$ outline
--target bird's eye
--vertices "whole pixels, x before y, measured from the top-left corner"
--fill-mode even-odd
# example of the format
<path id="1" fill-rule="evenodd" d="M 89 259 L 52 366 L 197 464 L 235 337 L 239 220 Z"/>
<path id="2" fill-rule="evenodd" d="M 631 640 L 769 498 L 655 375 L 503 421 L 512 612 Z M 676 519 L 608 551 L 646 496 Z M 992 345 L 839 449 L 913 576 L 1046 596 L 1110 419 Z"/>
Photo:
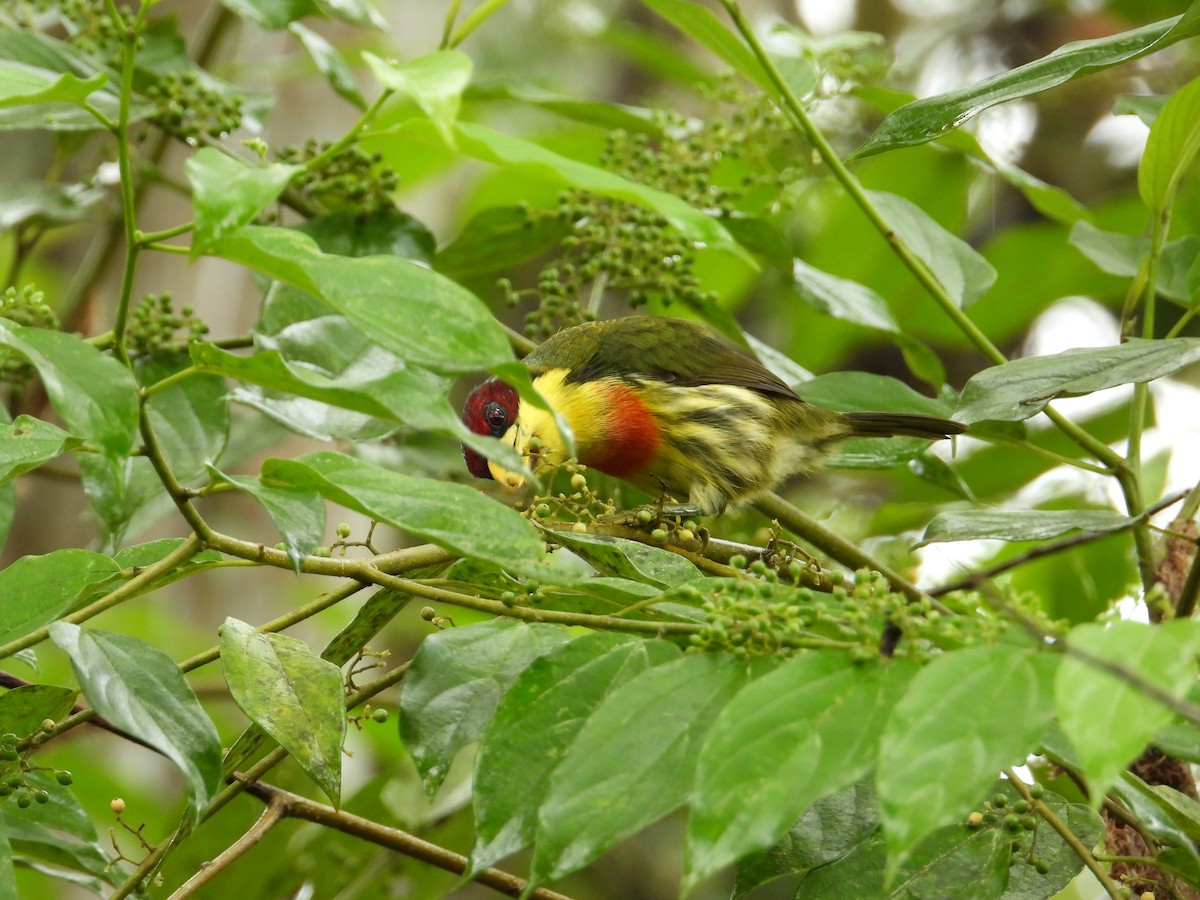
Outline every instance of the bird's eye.
<path id="1" fill-rule="evenodd" d="M 508 427 L 509 423 L 509 416 L 503 405 L 495 401 L 486 404 L 483 411 L 485 420 L 492 432 L 493 436 L 500 437 Z"/>

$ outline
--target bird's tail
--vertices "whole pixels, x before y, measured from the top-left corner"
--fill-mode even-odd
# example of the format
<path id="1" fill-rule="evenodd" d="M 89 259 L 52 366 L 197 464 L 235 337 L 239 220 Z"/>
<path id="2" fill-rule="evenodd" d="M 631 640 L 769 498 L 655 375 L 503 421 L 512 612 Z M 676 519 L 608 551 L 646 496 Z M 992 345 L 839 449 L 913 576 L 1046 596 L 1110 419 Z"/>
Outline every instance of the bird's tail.
<path id="1" fill-rule="evenodd" d="M 851 437 L 907 436 L 935 440 L 962 433 L 966 430 L 966 426 L 951 420 L 926 415 L 882 412 L 851 412 L 844 414 L 852 429 Z"/>

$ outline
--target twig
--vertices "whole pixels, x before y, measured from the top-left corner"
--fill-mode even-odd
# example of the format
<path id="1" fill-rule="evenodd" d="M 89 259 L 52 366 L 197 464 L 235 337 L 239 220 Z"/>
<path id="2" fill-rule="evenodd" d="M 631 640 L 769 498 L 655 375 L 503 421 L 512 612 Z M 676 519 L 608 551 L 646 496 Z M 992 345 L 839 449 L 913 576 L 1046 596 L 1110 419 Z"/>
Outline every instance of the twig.
<path id="1" fill-rule="evenodd" d="M 1010 769 L 1003 770 L 1010 783 L 1034 810 L 1062 839 L 1070 847 L 1100 883 L 1112 900 L 1121 900 L 1122 895 L 1121 890 L 1113 881 L 1104 868 L 1095 858 L 1088 847 L 1084 845 L 1065 823 L 1042 801 L 1034 798 L 1027 785 Z"/>
<path id="2" fill-rule="evenodd" d="M 205 885 L 260 842 L 268 834 L 271 829 L 288 815 L 286 800 L 273 795 L 259 818 L 246 832 L 214 859 L 203 866 L 186 882 L 170 895 L 169 900 L 184 900 L 191 897 Z"/>
<path id="3" fill-rule="evenodd" d="M 989 579 L 1039 558 L 1097 541 L 1141 524 L 1154 514 L 1178 502 L 1186 496 L 1186 492 L 1178 492 L 1160 501 L 1147 509 L 1137 517 L 1133 517 L 1119 528 L 1102 532 L 1090 532 L 1072 536 L 1052 543 L 1037 547 L 1010 559 L 991 566 L 958 580 L 929 591 L 931 596 L 940 597 L 953 592 L 970 589 L 976 585 L 981 577 Z"/>
<path id="4" fill-rule="evenodd" d="M 281 815 L 315 823 L 396 851 L 441 869 L 460 875 L 468 871 L 468 858 L 398 829 L 383 826 L 371 820 L 335 809 L 273 786 L 257 782 L 246 785 L 246 792 L 266 802 L 269 809 L 279 809 Z M 474 876 L 473 880 L 513 898 L 528 897 L 532 900 L 571 900 L 567 896 L 545 888 L 537 888 L 526 894 L 527 881 L 496 868 L 488 868 Z M 182 898 L 191 895 L 177 894 L 171 896 Z"/>

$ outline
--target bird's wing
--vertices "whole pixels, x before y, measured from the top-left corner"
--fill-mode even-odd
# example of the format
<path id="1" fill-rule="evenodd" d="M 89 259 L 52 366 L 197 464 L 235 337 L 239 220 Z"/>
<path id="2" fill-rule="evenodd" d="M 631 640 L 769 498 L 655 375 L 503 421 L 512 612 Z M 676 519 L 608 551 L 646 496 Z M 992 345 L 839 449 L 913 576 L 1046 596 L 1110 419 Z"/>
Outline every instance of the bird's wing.
<path id="1" fill-rule="evenodd" d="M 607 377 L 635 377 L 650 378 L 684 386 L 724 384 L 742 387 L 761 393 L 799 399 L 793 390 L 754 358 L 718 338 L 702 326 L 684 320 L 662 317 L 647 321 L 647 317 L 627 317 L 588 324 L 559 333 L 540 346 L 526 361 L 532 369 L 565 368 L 572 372 L 570 381 L 589 381 Z"/>

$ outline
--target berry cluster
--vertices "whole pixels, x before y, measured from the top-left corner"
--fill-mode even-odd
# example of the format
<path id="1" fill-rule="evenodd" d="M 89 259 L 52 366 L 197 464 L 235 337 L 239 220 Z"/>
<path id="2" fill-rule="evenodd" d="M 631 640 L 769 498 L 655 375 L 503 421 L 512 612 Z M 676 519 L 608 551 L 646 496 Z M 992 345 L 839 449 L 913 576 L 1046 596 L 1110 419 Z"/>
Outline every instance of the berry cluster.
<path id="1" fill-rule="evenodd" d="M 174 310 L 170 293 L 165 292 L 161 294 L 148 294 L 131 313 L 128 329 L 129 350 L 136 355 L 149 355 L 162 350 L 165 346 L 179 340 L 179 332 L 185 332 L 187 341 L 201 340 L 208 332 L 208 326 L 195 316 L 194 309 L 189 306 L 182 307 L 178 314 Z"/>
<path id="2" fill-rule="evenodd" d="M 383 165 L 381 154 L 370 154 L 355 146 L 348 146 L 338 151 L 318 166 L 298 174 L 291 184 L 305 197 L 320 204 L 330 211 L 347 211 L 362 215 L 369 215 L 393 207 L 392 196 L 398 187 L 399 177 L 393 168 Z M 324 153 L 331 146 L 311 139 L 301 147 L 291 146 L 282 148 L 277 156 L 284 163 L 306 164 Z"/>
<path id="3" fill-rule="evenodd" d="M 0 297 L 0 317 L 21 326 L 56 330 L 61 326 L 57 314 L 45 301 L 43 292 L 29 284 L 20 289 L 10 286 Z M 6 352 L 0 355 L 0 381 L 11 385 L 19 384 L 32 373 L 31 367 L 22 359 Z"/>
<path id="4" fill-rule="evenodd" d="M 540 270 L 535 289 L 515 290 L 506 278 L 497 285 L 511 306 L 532 295 L 539 305 L 526 316 L 525 333 L 532 338 L 546 337 L 557 330 L 593 318 L 605 292 L 619 292 L 633 308 L 654 300 L 699 308 L 716 301 L 716 295 L 703 289 L 695 272 L 695 253 L 692 244 L 661 215 L 636 204 L 572 189 L 559 194 L 557 208 L 539 214 L 557 217 L 567 229 L 556 257 Z M 599 160 L 604 167 L 624 177 L 674 195 L 718 217 L 731 217 L 744 206 L 757 210 L 777 203 L 781 188 L 798 177 L 794 168 L 777 165 L 777 159 L 793 156 L 779 151 L 794 140 L 779 111 L 767 99 L 747 97 L 731 79 L 715 90 L 713 99 L 730 104 L 733 110 L 726 118 L 703 122 L 672 112 L 657 112 L 645 132 L 612 131 Z"/>
<path id="5" fill-rule="evenodd" d="M 28 761 L 29 754 L 56 725 L 52 720 L 47 719 L 26 739 L 24 751 L 20 750 L 21 740 L 16 733 L 10 732 L 0 735 L 0 802 L 14 796 L 19 808 L 28 808 L 32 803 L 45 804 L 50 800 L 50 793 L 40 784 L 47 783 L 44 778 L 30 780 L 31 773 L 38 772 L 52 773 L 55 783 L 65 786 L 73 784 L 73 776 L 69 771 L 32 766 Z"/>
<path id="6" fill-rule="evenodd" d="M 237 94 L 228 95 L 204 82 L 198 73 L 191 71 L 173 72 L 162 74 L 156 82 L 146 87 L 145 94 L 156 106 L 149 120 L 170 134 L 193 142 L 200 137 L 221 138 L 241 126 L 243 115 L 243 97 Z"/>

